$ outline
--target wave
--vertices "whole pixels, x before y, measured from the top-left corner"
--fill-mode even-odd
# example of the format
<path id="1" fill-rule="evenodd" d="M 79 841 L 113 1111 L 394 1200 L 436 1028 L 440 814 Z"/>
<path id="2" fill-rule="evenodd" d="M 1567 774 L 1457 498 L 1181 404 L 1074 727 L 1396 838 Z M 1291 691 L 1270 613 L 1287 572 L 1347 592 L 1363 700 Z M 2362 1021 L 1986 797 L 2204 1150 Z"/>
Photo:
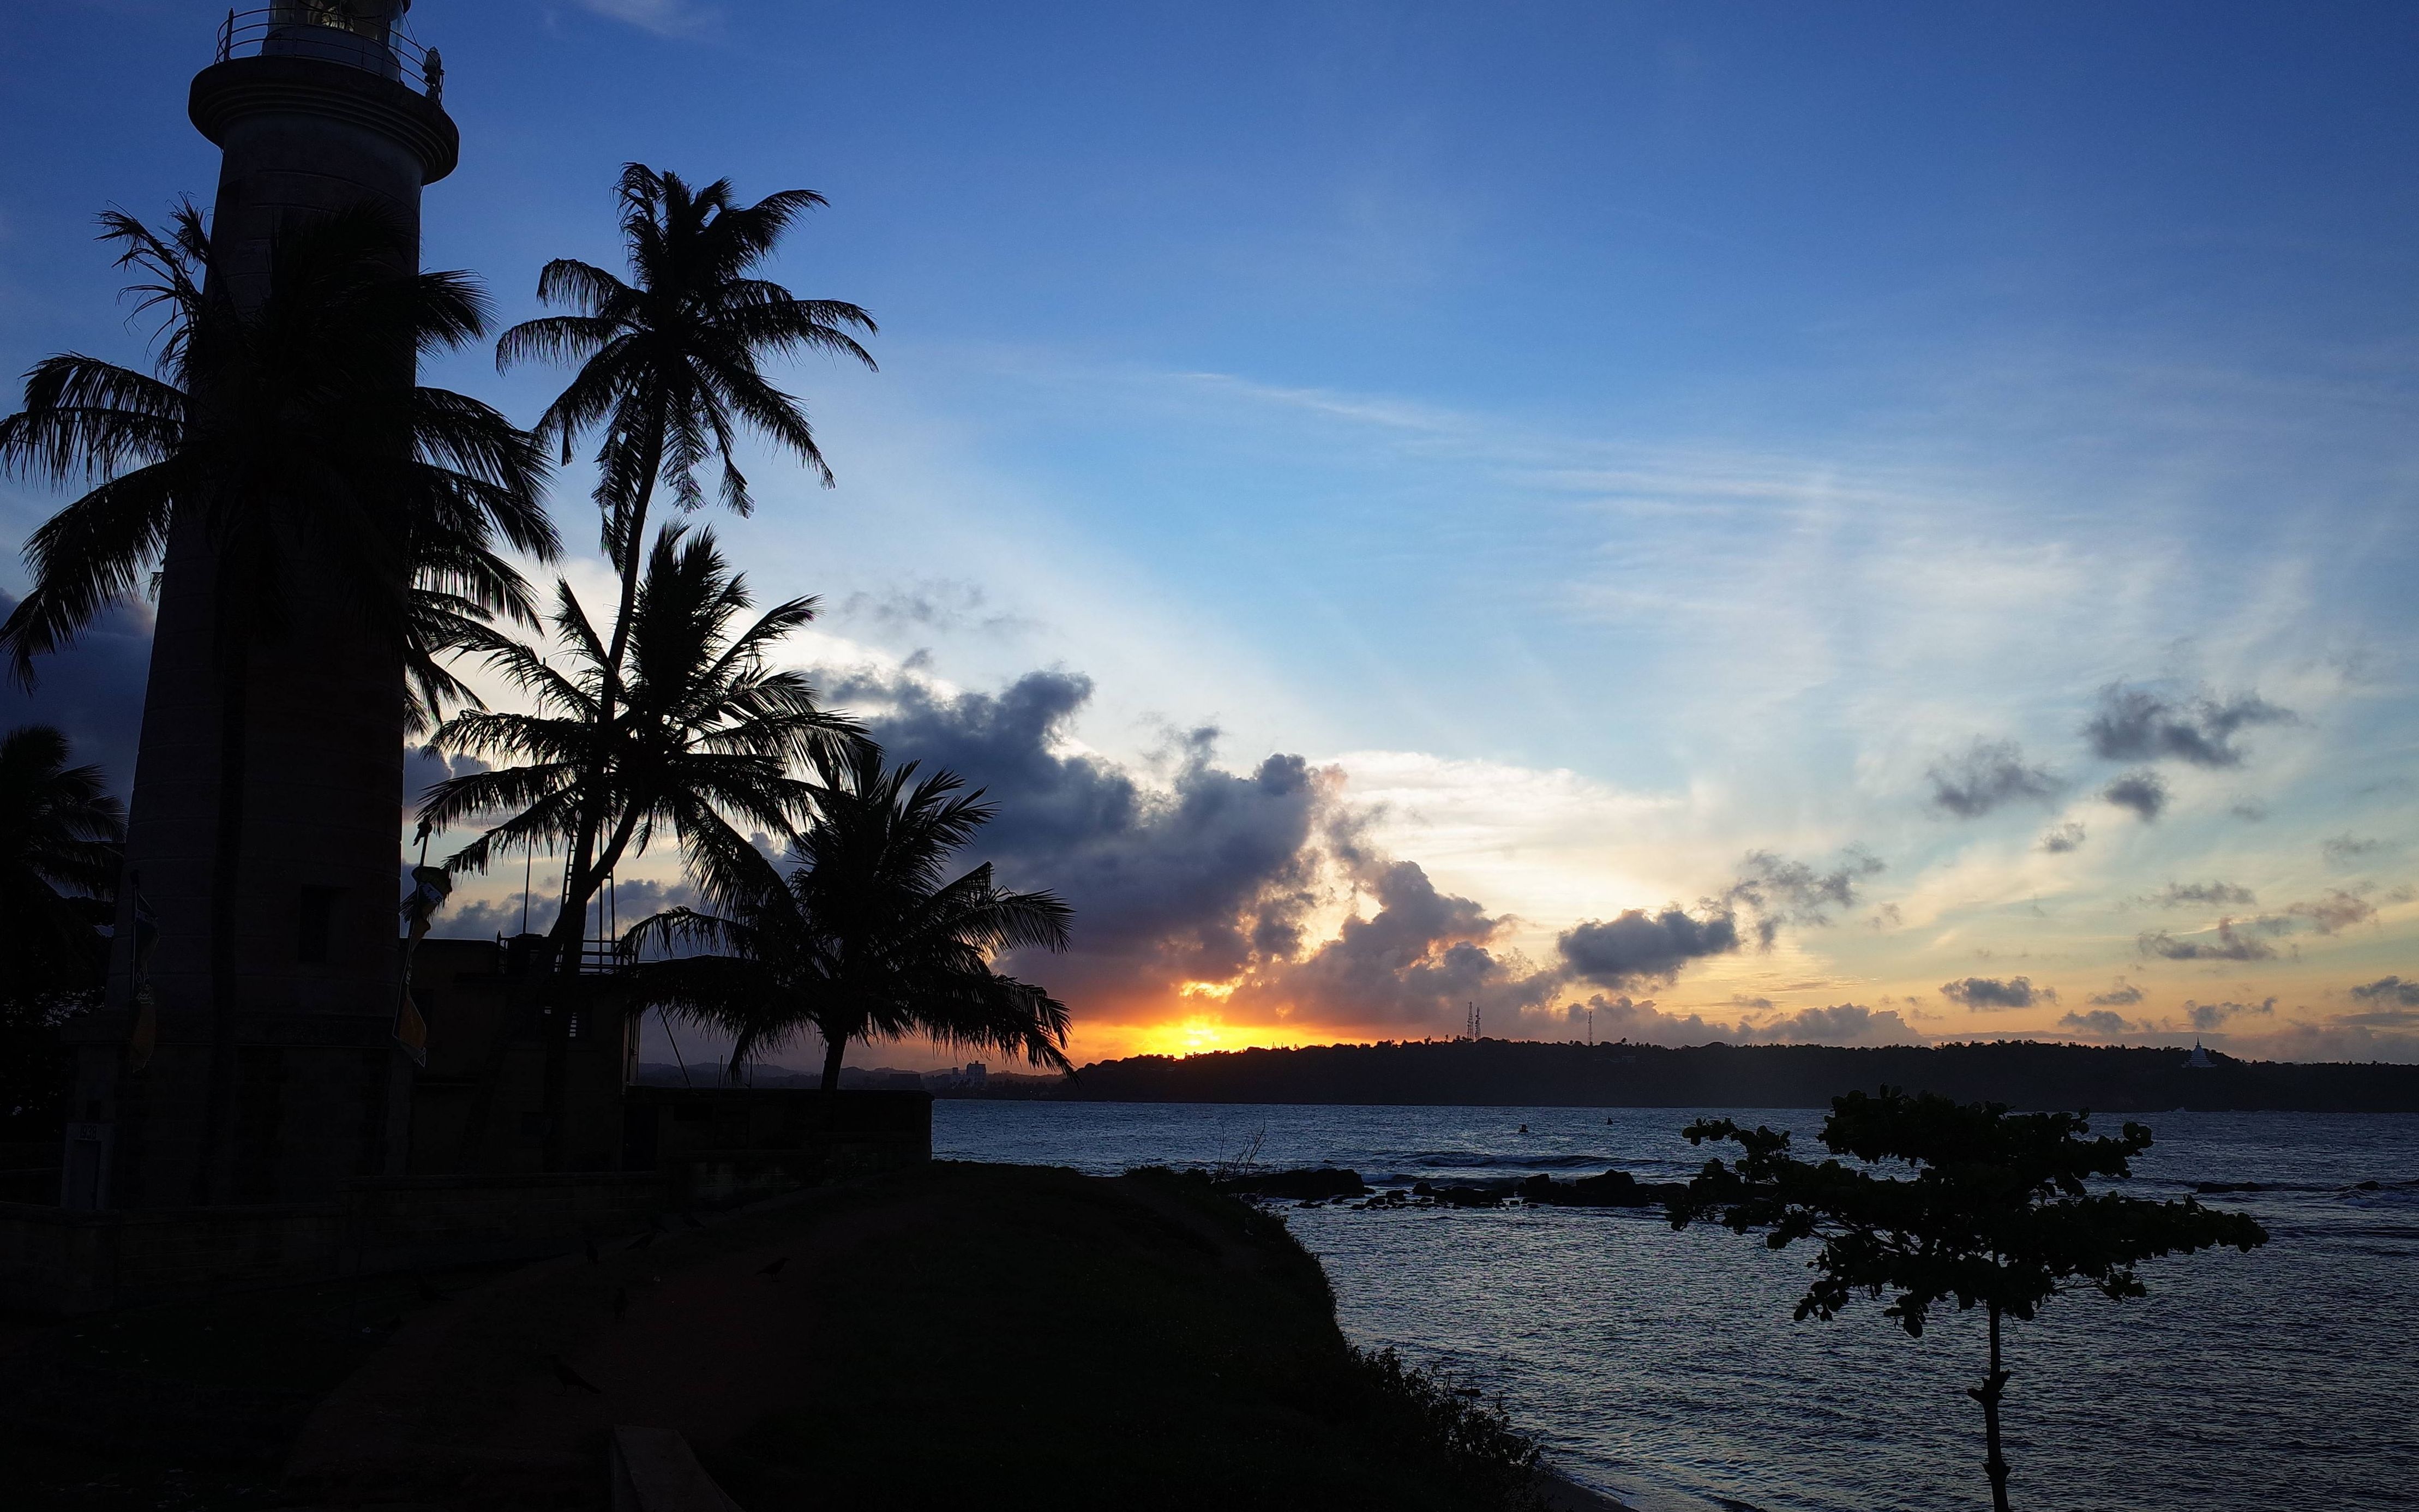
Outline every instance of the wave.
<path id="1" fill-rule="evenodd" d="M 1407 1157 L 1413 1165 L 1425 1167 L 1482 1169 L 1502 1167 L 1528 1169 L 1567 1169 L 1584 1166 L 1610 1166 L 1619 1164 L 1613 1156 L 1593 1153 L 1552 1155 L 1495 1154 L 1464 1150 L 1422 1151 Z"/>

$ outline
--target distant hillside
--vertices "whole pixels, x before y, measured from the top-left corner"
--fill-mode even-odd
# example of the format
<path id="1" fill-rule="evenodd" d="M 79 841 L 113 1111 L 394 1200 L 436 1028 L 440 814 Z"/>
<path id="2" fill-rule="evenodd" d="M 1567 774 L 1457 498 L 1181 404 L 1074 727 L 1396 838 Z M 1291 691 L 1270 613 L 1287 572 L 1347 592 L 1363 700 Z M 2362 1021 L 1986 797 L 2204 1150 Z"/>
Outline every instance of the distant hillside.
<path id="1" fill-rule="evenodd" d="M 2114 1113 L 2186 1109 L 2364 1112 L 2419 1112 L 2419 1065 L 2254 1063 L 2218 1056 L 2214 1066 L 2188 1069 L 2186 1051 L 2010 1041 L 1909 1047 L 1587 1045 L 1488 1040 L 1252 1050 L 1177 1057 L 1141 1057 L 1089 1065 L 1057 1095 L 1087 1101 L 1535 1106 L 1820 1107 L 1848 1089 L 1893 1086 L 2031 1109 L 2087 1109 Z"/>

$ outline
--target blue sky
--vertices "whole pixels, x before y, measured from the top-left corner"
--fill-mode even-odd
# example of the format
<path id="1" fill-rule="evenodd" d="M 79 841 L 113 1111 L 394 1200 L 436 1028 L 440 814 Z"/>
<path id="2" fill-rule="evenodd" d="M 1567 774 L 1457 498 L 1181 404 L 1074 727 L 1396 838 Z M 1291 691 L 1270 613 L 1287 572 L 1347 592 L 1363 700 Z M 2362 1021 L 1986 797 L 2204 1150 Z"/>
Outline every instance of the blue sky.
<path id="1" fill-rule="evenodd" d="M 2419 18 L 2390 7 L 2120 6 L 931 7 L 423 0 L 413 29 L 445 54 L 464 165 L 426 196 L 426 264 L 478 270 L 516 319 L 547 256 L 614 260 L 609 184 L 623 161 L 831 197 L 777 270 L 799 291 L 856 300 L 883 321 L 878 376 L 811 363 L 794 372 L 841 482 L 831 493 L 760 464 L 758 518 L 716 525 L 763 589 L 824 594 L 831 613 L 797 653 L 872 711 L 947 747 L 1037 671 L 1088 688 L 1032 734 L 1056 780 L 1128 780 L 1139 808 L 1129 830 L 1003 849 L 1032 883 L 1207 841 L 1177 823 L 1183 795 L 1286 753 L 1324 773 L 1284 863 L 1227 888 L 1171 895 L 1219 917 L 1294 895 L 1295 945 L 1223 958 L 1163 917 L 1068 968 L 1097 1050 L 1452 1030 L 1473 995 L 1521 1033 L 1562 1033 L 1572 1002 L 1646 1037 L 1914 1037 L 2019 1031 L 2227 1042 L 2267 1053 L 2418 1056 L 2412 672 L 2419 272 Z M 217 9 L 119 0 L 42 8 L 0 41 L 0 359 L 22 365 L 62 347 L 133 355 L 90 215 L 210 190 L 216 154 L 183 120 L 184 81 L 207 57 Z M 1672 904 L 1748 927 L 1736 949 L 1604 962 L 1577 930 Z M 430 375 L 533 417 L 552 377 L 462 359 Z M 1759 852 L 1841 886 L 1752 903 Z M 2086 733 L 2128 688 L 2159 701 L 2142 739 Z M 2103 795 L 2139 770 L 2166 795 L 2148 818 Z M 18 538 L 53 502 L 8 485 L 5 532 Z M 1452 907 L 1415 927 L 1401 864 Z M 592 536 L 573 475 L 557 501 L 569 535 Z M 2156 729 L 2220 735 L 2193 756 Z"/>

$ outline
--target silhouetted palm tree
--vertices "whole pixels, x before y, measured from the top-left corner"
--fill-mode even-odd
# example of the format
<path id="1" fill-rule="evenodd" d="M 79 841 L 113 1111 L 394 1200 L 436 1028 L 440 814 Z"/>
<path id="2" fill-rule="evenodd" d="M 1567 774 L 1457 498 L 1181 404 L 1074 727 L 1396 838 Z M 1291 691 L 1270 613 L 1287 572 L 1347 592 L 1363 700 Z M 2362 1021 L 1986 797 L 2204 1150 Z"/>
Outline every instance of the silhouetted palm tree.
<path id="1" fill-rule="evenodd" d="M 578 435 L 601 429 L 597 459 L 604 548 L 621 577 L 621 596 L 603 652 L 600 702 L 607 723 L 613 716 L 642 565 L 639 549 L 657 482 L 668 485 L 683 511 L 700 507 L 704 496 L 696 472 L 712 458 L 720 463 L 719 493 L 727 505 L 745 516 L 752 503 L 732 452 L 741 431 L 752 427 L 832 483 L 802 406 L 763 376 L 766 356 L 812 350 L 840 353 L 875 365 L 850 332 L 875 332 L 874 320 L 852 302 L 799 299 L 756 273 L 796 218 L 824 199 L 806 189 L 778 192 L 749 207 L 737 204 L 728 179 L 693 189 L 677 176 L 631 162 L 618 185 L 630 280 L 576 259 L 555 259 L 541 271 L 538 297 L 572 305 L 578 313 L 532 319 L 506 331 L 497 348 L 500 371 L 523 359 L 579 363 L 578 371 L 537 424 L 537 435 L 559 443 L 567 464 Z M 605 822 L 600 812 L 581 815 L 571 835 L 571 875 L 589 873 Z M 579 916 L 593 899 L 575 890 L 565 900 L 566 912 Z"/>
<path id="2" fill-rule="evenodd" d="M 103 949 L 99 929 L 109 921 L 109 901 L 115 893 L 124 835 L 124 809 L 106 790 L 98 765 L 69 766 L 69 742 L 55 728 L 35 725 L 11 730 L 0 741 L 0 915 L 10 942 L 0 953 L 0 999 L 88 990 L 100 984 Z"/>
<path id="3" fill-rule="evenodd" d="M 223 1076 L 235 1010 L 235 935 L 246 781 L 246 698 L 254 646 L 292 633 L 289 599 L 307 585 L 313 603 L 338 605 L 369 635 L 392 637 L 414 674 L 398 693 L 420 702 L 458 691 L 432 658 L 482 615 L 528 610 L 523 584 L 493 549 L 499 540 L 545 559 L 558 548 L 542 500 L 545 455 L 532 438 L 475 399 L 411 383 L 417 358 L 483 334 L 487 306 L 474 282 L 460 272 L 398 273 L 412 259 L 409 239 L 382 212 L 360 207 L 289 224 L 273 238 L 261 297 L 248 307 L 208 279 L 212 247 L 198 210 L 185 203 L 163 236 L 118 211 L 103 215 L 104 239 L 120 244 L 119 264 L 150 276 L 127 291 L 164 315 L 153 375 L 71 353 L 43 359 L 27 378 L 23 411 L 0 422 L 0 467 L 63 484 L 81 476 L 100 483 L 36 531 L 25 548 L 34 585 L 0 630 L 18 679 L 31 683 L 34 658 L 67 642 L 105 606 L 138 591 L 162 557 L 173 531 L 206 548 L 220 733 L 218 825 L 212 864 L 212 986 L 219 1046 L 212 1097 Z"/>
<path id="4" fill-rule="evenodd" d="M 163 236 L 116 210 L 101 216 L 104 239 L 120 244 L 119 263 L 156 280 L 130 286 L 142 310 L 165 307 L 155 375 L 69 352 L 42 360 L 27 377 L 23 411 L 0 421 L 0 468 L 60 485 L 85 476 L 100 484 L 34 532 L 24 549 L 34 585 L 0 629 L 15 677 L 30 687 L 35 657 L 67 644 L 103 607 L 139 593 L 164 552 L 172 522 L 192 519 L 213 548 L 221 640 L 239 660 L 249 640 L 284 632 L 286 592 L 305 576 L 337 582 L 363 614 L 391 626 L 437 678 L 418 677 L 416 694 L 456 696 L 432 659 L 460 631 L 456 621 L 509 613 L 533 621 L 526 586 L 493 549 L 501 543 L 550 561 L 559 546 L 543 506 L 544 455 L 532 439 L 485 404 L 448 391 L 396 383 L 421 354 L 461 345 L 485 330 L 486 300 L 466 273 L 394 274 L 403 234 L 374 210 L 345 210 L 285 229 L 273 243 L 267 294 L 249 311 L 204 285 L 211 248 L 198 210 L 185 203 Z"/>
<path id="5" fill-rule="evenodd" d="M 628 672 L 620 705 L 606 717 L 607 647 L 567 583 L 557 587 L 556 657 L 490 632 L 484 637 L 487 666 L 530 697 L 532 712 L 461 711 L 434 733 L 434 745 L 506 764 L 444 780 L 430 789 L 420 814 L 432 830 L 504 815 L 445 863 L 455 872 L 483 871 L 502 853 L 575 848 L 581 826 L 595 815 L 600 840 L 592 855 L 576 856 L 570 892 L 590 899 L 623 860 L 662 837 L 678 844 L 690 873 L 710 897 L 747 887 L 765 865 L 749 840 L 748 829 L 788 839 L 813 799 L 814 790 L 793 771 L 836 760 L 864 737 L 855 720 L 819 709 L 804 677 L 768 664 L 774 644 L 813 617 L 813 598 L 791 599 L 741 625 L 751 597 L 717 551 L 712 534 L 666 527 L 651 552 L 631 616 Z M 585 910 L 567 906 L 554 924 L 550 949 L 572 970 L 578 966 Z M 473 1110 L 469 1149 L 477 1149 L 501 1059 L 499 1054 Z"/>
<path id="6" fill-rule="evenodd" d="M 637 974 L 640 1000 L 733 1036 L 732 1074 L 744 1061 L 812 1029 L 824 1042 L 822 1088 L 836 1090 L 847 1045 L 854 1041 L 920 1034 L 955 1045 L 1024 1055 L 1031 1063 L 1067 1070 L 1068 1011 L 1041 989 L 994 970 L 998 953 L 1018 948 L 1066 949 L 1072 910 L 1049 891 L 1015 892 L 999 888 L 988 862 L 948 881 L 948 862 L 995 811 L 945 769 L 909 787 L 917 763 L 886 770 L 878 751 L 860 749 L 826 766 L 827 779 L 816 789 L 816 817 L 796 844 L 796 864 L 785 878 L 765 865 L 736 875 L 723 887 L 719 913 L 677 908 L 644 921 L 624 936 L 624 953 L 700 950 L 641 964 Z"/>

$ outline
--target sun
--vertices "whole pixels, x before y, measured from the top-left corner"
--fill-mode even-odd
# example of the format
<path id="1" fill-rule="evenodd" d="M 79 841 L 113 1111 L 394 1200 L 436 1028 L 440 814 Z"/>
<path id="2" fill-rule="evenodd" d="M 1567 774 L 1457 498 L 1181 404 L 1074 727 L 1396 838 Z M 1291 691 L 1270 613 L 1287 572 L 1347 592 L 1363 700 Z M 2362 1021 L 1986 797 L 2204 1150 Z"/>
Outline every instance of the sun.
<path id="1" fill-rule="evenodd" d="M 1140 1037 L 1139 1047 L 1143 1053 L 1181 1057 L 1239 1047 L 1244 1037 L 1212 1016 L 1195 1015 L 1150 1026 Z"/>

